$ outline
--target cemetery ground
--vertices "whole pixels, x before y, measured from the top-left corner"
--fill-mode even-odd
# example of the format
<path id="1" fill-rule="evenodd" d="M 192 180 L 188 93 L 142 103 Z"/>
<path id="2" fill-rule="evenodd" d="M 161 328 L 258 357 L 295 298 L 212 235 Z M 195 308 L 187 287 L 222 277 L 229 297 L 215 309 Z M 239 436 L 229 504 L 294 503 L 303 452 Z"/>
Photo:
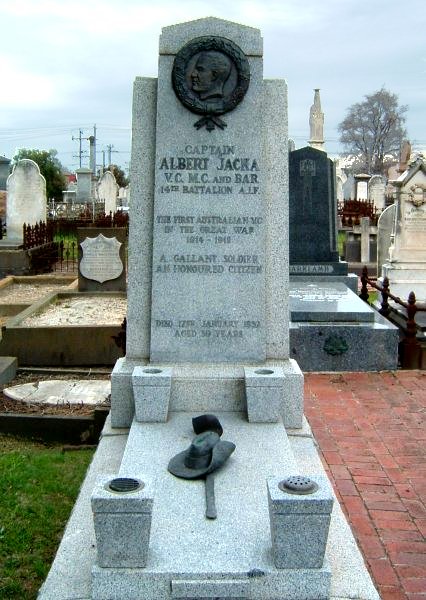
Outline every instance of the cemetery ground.
<path id="1" fill-rule="evenodd" d="M 71 452 L 64 452 L 61 445 L 49 445 L 0 434 L 0 462 L 1 482 L 0 507 L 0 599 L 5 600 L 17 599 L 26 600 L 36 598 L 38 590 L 46 576 L 60 540 L 64 527 L 73 506 L 86 470 L 93 454 L 93 450 L 81 449 Z"/>

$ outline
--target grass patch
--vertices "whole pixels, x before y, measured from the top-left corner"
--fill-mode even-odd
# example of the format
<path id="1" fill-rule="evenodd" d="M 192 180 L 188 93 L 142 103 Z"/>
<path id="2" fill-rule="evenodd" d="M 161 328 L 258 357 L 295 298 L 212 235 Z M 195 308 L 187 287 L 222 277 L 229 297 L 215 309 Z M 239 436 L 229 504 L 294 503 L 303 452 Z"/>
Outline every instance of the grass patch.
<path id="1" fill-rule="evenodd" d="M 60 445 L 49 446 L 31 441 L 18 439 L 10 436 L 0 435 L 0 598 L 6 600 L 13 599 L 28 600 L 35 599 L 38 591 L 48 572 L 61 538 L 63 530 L 75 501 L 82 481 L 93 454 L 93 450 L 87 449 L 63 453 Z"/>
<path id="2" fill-rule="evenodd" d="M 73 261 L 78 259 L 78 251 L 77 236 L 70 234 L 64 234 L 60 233 L 54 235 L 54 241 L 60 243 L 62 242 L 63 248 L 63 260 Z"/>

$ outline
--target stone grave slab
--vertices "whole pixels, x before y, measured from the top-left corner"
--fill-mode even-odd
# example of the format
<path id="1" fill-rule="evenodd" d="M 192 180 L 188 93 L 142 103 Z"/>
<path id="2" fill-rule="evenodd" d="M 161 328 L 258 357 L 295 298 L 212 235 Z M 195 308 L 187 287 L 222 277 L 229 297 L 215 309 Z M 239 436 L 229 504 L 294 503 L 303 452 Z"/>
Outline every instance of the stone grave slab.
<path id="1" fill-rule="evenodd" d="M 353 322 L 374 322 L 375 312 L 355 294 L 342 283 L 322 283 L 291 282 L 289 293 L 291 318 L 293 322 L 334 322 L 338 321 Z"/>
<path id="2" fill-rule="evenodd" d="M 83 405 L 97 405 L 109 403 L 111 385 L 109 380 L 47 380 L 45 381 L 34 382 L 8 387 L 2 391 L 6 396 L 12 399 L 32 404 L 66 405 L 70 404 Z"/>

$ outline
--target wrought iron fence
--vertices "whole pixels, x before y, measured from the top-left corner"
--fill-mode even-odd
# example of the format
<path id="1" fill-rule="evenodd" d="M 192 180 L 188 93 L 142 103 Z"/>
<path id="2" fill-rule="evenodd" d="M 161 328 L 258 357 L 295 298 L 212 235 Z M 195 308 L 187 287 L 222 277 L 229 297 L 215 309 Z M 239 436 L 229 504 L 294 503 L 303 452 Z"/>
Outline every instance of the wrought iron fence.
<path id="1" fill-rule="evenodd" d="M 378 312 L 383 316 L 395 322 L 391 317 L 394 311 L 393 307 L 389 304 L 389 298 L 406 310 L 406 319 L 405 328 L 402 329 L 404 337 L 400 345 L 400 360 L 402 368 L 409 369 L 414 369 L 421 368 L 422 356 L 422 346 L 418 338 L 418 333 L 422 330 L 415 321 L 417 312 L 426 312 L 426 305 L 417 303 L 414 291 L 411 291 L 406 302 L 399 297 L 394 295 L 390 292 L 389 279 L 385 277 L 382 285 L 368 276 L 368 269 L 364 265 L 361 277 L 361 287 L 360 298 L 367 302 L 369 298 L 368 285 L 378 290 L 381 294 L 381 307 Z"/>

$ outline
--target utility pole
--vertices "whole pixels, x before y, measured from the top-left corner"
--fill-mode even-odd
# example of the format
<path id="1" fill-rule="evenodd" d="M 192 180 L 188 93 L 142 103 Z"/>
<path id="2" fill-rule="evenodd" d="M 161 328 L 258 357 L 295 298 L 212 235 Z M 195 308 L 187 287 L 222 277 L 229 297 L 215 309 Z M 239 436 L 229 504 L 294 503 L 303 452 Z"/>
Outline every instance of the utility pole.
<path id="1" fill-rule="evenodd" d="M 107 144 L 108 160 L 108 167 L 111 163 L 112 164 L 111 154 L 114 153 L 118 153 L 118 151 L 114 150 L 113 151 L 114 146 L 113 144 L 109 144 L 108 146 Z"/>
<path id="2" fill-rule="evenodd" d="M 88 140 L 91 138 L 84 138 L 83 136 L 83 132 L 80 128 L 79 132 L 79 136 L 77 137 L 72 136 L 72 140 L 74 141 L 78 140 L 79 142 L 79 152 L 77 156 L 79 159 L 79 166 L 81 169 L 82 165 L 82 156 L 84 152 L 82 149 L 82 141 L 84 140 Z"/>

